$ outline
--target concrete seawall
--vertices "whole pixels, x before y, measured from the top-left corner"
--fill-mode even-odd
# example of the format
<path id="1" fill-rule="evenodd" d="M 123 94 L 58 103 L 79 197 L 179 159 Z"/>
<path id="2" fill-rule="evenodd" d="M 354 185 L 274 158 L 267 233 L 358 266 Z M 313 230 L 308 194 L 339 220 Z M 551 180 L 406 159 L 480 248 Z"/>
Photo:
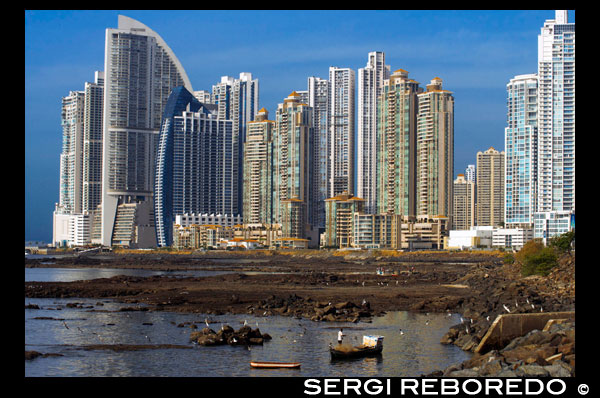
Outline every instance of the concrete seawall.
<path id="1" fill-rule="evenodd" d="M 501 349 L 513 339 L 524 335 L 533 330 L 543 330 L 547 323 L 552 320 L 556 321 L 561 320 L 575 320 L 575 311 L 567 312 L 530 313 L 522 314 L 503 314 L 498 316 L 494 321 L 480 342 L 474 352 L 482 354 L 492 349 Z"/>

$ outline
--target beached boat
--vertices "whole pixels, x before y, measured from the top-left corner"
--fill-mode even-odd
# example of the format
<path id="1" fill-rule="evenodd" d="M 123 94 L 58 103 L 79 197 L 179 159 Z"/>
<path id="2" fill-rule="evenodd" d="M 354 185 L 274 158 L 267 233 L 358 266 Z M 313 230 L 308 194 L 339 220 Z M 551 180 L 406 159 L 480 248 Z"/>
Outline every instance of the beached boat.
<path id="1" fill-rule="evenodd" d="M 349 346 L 341 344 L 334 346 L 330 346 L 330 354 L 332 359 L 345 359 L 381 355 L 383 348 L 383 336 L 363 336 L 363 344 L 356 346 Z"/>
<path id="2" fill-rule="evenodd" d="M 251 360 L 250 365 L 255 368 L 298 368 L 302 365 L 301 364 L 297 362 L 278 362 L 252 361 Z"/>

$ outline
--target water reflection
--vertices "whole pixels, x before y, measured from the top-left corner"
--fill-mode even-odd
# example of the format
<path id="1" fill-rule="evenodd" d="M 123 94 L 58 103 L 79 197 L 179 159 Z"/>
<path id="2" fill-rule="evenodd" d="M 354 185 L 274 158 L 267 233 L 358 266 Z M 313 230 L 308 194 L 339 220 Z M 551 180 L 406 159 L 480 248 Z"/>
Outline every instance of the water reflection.
<path id="1" fill-rule="evenodd" d="M 176 278 L 212 276 L 235 273 L 243 273 L 249 275 L 258 275 L 266 273 L 273 274 L 285 274 L 290 272 L 273 272 L 226 270 L 201 270 L 179 271 L 164 271 L 141 269 L 96 268 L 79 268 L 75 269 L 67 268 L 25 268 L 25 282 L 30 282 L 34 281 L 41 282 L 69 282 L 83 280 L 89 280 L 101 278 L 110 278 L 116 276 L 153 277 L 154 276 L 167 276 Z"/>
<path id="2" fill-rule="evenodd" d="M 372 323 L 326 323 L 280 316 L 262 317 L 247 315 L 213 315 L 134 311 L 118 312 L 127 305 L 103 299 L 100 305 L 93 299 L 26 299 L 25 304 L 37 304 L 41 309 L 25 309 L 25 349 L 48 353 L 58 353 L 64 356 L 38 358 L 25 362 L 25 376 L 257 376 L 293 376 L 312 377 L 325 376 L 348 377 L 373 376 L 418 376 L 466 360 L 469 355 L 453 345 L 445 346 L 438 342 L 449 326 L 459 322 L 459 315 L 449 317 L 444 314 L 416 314 L 405 312 L 390 312 L 382 317 L 374 318 Z M 273 338 L 262 346 L 240 347 L 224 346 L 208 347 L 196 346 L 189 342 L 190 328 L 176 326 L 185 322 L 196 322 L 199 328 L 204 327 L 204 318 L 209 318 L 212 330 L 219 330 L 222 324 L 227 324 L 238 330 L 245 320 L 255 329 L 257 321 L 261 332 L 270 334 Z M 349 342 L 359 344 L 365 334 L 385 335 L 383 353 L 380 357 L 361 358 L 345 361 L 331 361 L 327 345 L 335 343 L 338 327 L 343 327 Z M 92 344 L 175 344 L 191 348 L 147 349 L 134 351 L 90 350 L 82 349 Z M 251 360 L 263 361 L 302 362 L 301 369 L 255 369 L 248 366 Z M 70 308 L 65 305 L 76 301 L 82 303 L 81 308 Z M 42 316 L 54 318 L 50 320 L 34 319 Z M 93 309 L 83 308 L 92 305 Z"/>

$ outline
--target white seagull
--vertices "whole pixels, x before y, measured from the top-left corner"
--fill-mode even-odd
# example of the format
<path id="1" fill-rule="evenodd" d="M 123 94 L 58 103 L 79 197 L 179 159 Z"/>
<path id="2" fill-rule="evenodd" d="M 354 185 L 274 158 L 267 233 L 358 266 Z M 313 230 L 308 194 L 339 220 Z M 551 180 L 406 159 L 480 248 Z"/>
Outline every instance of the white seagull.
<path id="1" fill-rule="evenodd" d="M 503 303 L 503 307 L 509 314 L 510 312 L 509 308 L 505 305 Z"/>

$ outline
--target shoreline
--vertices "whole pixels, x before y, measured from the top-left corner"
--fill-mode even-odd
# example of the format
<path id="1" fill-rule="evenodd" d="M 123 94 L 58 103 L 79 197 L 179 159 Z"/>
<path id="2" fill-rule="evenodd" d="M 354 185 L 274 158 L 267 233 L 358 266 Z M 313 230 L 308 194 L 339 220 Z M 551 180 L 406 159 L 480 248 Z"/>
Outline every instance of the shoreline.
<path id="1" fill-rule="evenodd" d="M 25 282 L 25 297 L 113 298 L 126 303 L 143 303 L 152 311 L 165 311 L 214 314 L 233 313 L 292 316 L 320 322 L 368 322 L 374 316 L 384 315 L 386 311 L 443 312 L 459 313 L 470 321 L 467 329 L 451 327 L 440 343 L 457 345 L 466 351 L 473 351 L 495 318 L 505 312 L 504 305 L 508 304 L 512 312 L 524 313 L 539 311 L 574 311 L 574 259 L 566 259 L 547 277 L 521 277 L 518 264 L 505 264 L 499 254 L 476 253 L 411 252 L 393 256 L 375 255 L 365 252 L 345 252 L 341 255 L 328 252 L 307 251 L 293 254 L 265 254 L 244 252 L 204 253 L 197 255 L 148 252 L 123 254 L 103 253 L 55 258 L 47 265 L 48 259 L 25 259 L 25 267 L 74 268 L 130 268 L 171 271 L 217 269 L 240 272 L 213 276 L 172 278 L 168 276 L 136 277 L 126 276 L 71 282 Z M 377 268 L 395 271 L 397 275 L 376 275 Z M 465 364 L 454 366 L 462 372 Z M 569 360 L 574 370 L 574 355 Z M 525 305 L 527 299 L 535 308 Z M 257 272 L 250 276 L 241 272 Z"/>

